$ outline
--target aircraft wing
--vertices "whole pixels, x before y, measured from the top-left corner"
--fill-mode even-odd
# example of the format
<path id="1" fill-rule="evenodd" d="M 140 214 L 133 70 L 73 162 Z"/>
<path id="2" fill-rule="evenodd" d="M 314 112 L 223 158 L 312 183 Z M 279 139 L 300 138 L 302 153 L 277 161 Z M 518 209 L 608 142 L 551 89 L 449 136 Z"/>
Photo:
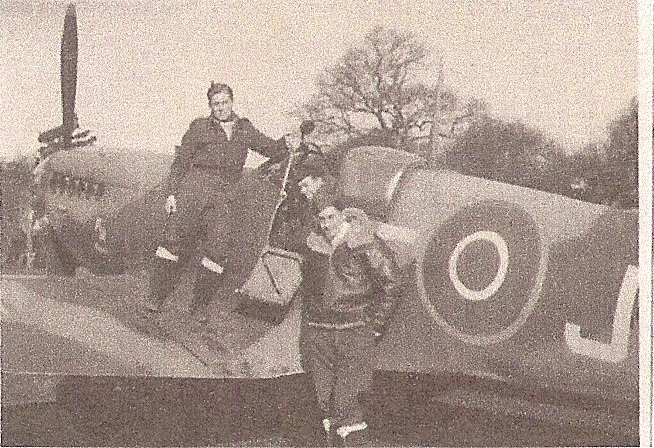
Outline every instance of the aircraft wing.
<path id="1" fill-rule="evenodd" d="M 341 184 L 352 205 L 363 207 L 381 223 L 378 232 L 396 252 L 411 280 L 375 356 L 379 370 L 418 372 L 482 378 L 520 386 L 539 387 L 606 399 L 638 401 L 638 323 L 637 318 L 638 220 L 637 211 L 624 211 L 447 171 L 422 169 L 412 156 L 364 148 L 350 152 L 340 176 Z M 117 276 L 27 279 L 3 277 L 3 367 L 13 370 L 59 373 L 264 378 L 300 372 L 298 348 L 300 302 L 295 301 L 279 325 L 235 312 L 216 314 L 213 334 L 188 335 L 189 322 L 184 313 L 190 292 L 182 287 L 164 319 L 165 339 L 138 323 L 135 307 L 144 295 L 145 280 L 136 273 Z M 62 347 L 80 362 L 66 362 L 55 354 Z M 240 299 L 235 295 L 217 298 L 217 308 Z M 28 343 L 32 334 L 41 342 Z M 237 244 L 232 256 L 240 256 Z M 123 228 L 118 223 L 108 231 Z"/>
<path id="2" fill-rule="evenodd" d="M 292 341 L 299 328 L 299 305 L 294 307 L 280 325 L 249 330 L 256 333 L 257 340 L 241 351 L 207 366 L 209 353 L 197 353 L 192 349 L 199 346 L 197 336 L 187 332 L 188 321 L 174 319 L 180 315 L 170 315 L 171 320 L 162 329 L 142 320 L 137 313 L 139 298 L 144 292 L 145 282 L 143 277 L 126 275 L 97 277 L 90 274 L 81 274 L 73 278 L 46 276 L 2 276 L 2 321 L 3 375 L 47 375 L 136 376 L 211 378 L 235 377 L 239 378 L 270 377 L 299 372 L 299 362 Z M 184 296 L 187 291 L 180 291 L 179 295 Z"/>
<path id="3" fill-rule="evenodd" d="M 638 400 L 638 322 L 637 318 L 638 210 L 620 210 L 570 199 L 559 195 L 463 175 L 450 171 L 415 168 L 415 158 L 390 149 L 360 148 L 350 153 L 340 177 L 350 201 L 376 211 L 386 223 L 381 233 L 400 248 L 405 260 L 415 260 L 414 280 L 380 350 L 379 368 L 405 371 L 458 372 L 520 384 L 528 384 L 617 399 Z"/>

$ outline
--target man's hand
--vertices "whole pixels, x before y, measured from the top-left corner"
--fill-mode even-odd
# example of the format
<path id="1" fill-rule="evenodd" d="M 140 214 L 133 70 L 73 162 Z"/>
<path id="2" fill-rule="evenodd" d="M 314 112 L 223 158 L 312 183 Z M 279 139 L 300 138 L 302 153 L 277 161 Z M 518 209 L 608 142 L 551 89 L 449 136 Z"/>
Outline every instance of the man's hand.
<path id="1" fill-rule="evenodd" d="M 169 215 L 176 212 L 177 211 L 176 206 L 176 200 L 174 195 L 169 195 L 166 200 L 165 205 L 165 210 L 168 215 Z"/>

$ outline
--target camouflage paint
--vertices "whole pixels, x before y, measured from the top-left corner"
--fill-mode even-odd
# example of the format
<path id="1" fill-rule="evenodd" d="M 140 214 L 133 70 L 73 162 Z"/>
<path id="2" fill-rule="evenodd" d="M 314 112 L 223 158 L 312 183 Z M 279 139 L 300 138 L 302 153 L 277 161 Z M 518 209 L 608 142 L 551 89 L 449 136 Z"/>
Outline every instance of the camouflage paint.
<path id="1" fill-rule="evenodd" d="M 384 370 L 469 374 L 519 385 L 536 385 L 599 397 L 638 400 L 638 344 L 633 275 L 638 265 L 638 212 L 617 210 L 539 191 L 467 176 L 444 170 L 425 170 L 416 165 L 414 158 L 396 153 L 391 160 L 384 151 L 352 150 L 342 174 L 351 202 L 366 207 L 383 221 L 377 232 L 388 241 L 413 279 L 385 337 L 377 349 L 377 368 Z M 158 208 L 162 201 L 155 184 L 163 164 L 154 167 L 151 161 L 112 156 L 112 164 L 91 152 L 88 157 L 59 159 L 49 169 L 76 169 L 76 175 L 111 181 L 120 194 L 110 195 L 98 209 L 106 213 L 106 240 L 117 234 L 119 243 L 107 244 L 131 262 L 143 257 L 157 228 Z M 278 327 L 242 317 L 223 327 L 235 340 L 231 354 L 218 356 L 212 340 L 178 340 L 211 366 L 211 376 L 270 377 L 299 371 L 297 352 L 299 308 L 298 301 Z M 234 255 L 255 259 L 257 251 L 237 246 L 229 247 Z M 87 219 L 77 219 L 92 236 L 97 216 L 86 211 Z M 146 180 L 139 185 L 127 173 L 140 170 Z M 233 279 L 232 285 L 246 280 L 248 273 L 246 268 Z M 248 211 L 266 209 L 271 204 L 253 202 Z M 234 192 L 242 200 L 251 200 L 241 189 Z M 273 190 L 272 185 L 258 184 L 260 188 Z M 239 220 L 243 231 L 248 221 Z M 362 179 L 376 179 L 372 185 Z"/>

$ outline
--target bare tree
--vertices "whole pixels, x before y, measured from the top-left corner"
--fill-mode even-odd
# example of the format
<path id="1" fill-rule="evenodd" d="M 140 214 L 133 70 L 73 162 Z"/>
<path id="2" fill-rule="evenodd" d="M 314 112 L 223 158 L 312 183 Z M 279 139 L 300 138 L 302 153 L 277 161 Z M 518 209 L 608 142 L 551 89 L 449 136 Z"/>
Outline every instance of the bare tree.
<path id="1" fill-rule="evenodd" d="M 424 138 L 437 131 L 433 124 L 445 115 L 452 116 L 451 111 L 460 104 L 455 94 L 444 87 L 441 62 L 439 63 L 437 85 L 431 86 L 419 81 L 419 75 L 429 69 L 430 48 L 412 34 L 381 27 L 376 27 L 366 35 L 362 44 L 351 49 L 332 66 L 327 68 L 317 81 L 318 93 L 301 108 L 301 115 L 317 122 L 321 131 L 327 134 L 338 134 L 347 138 L 354 137 L 375 128 L 395 134 L 399 143 L 415 137 Z"/>

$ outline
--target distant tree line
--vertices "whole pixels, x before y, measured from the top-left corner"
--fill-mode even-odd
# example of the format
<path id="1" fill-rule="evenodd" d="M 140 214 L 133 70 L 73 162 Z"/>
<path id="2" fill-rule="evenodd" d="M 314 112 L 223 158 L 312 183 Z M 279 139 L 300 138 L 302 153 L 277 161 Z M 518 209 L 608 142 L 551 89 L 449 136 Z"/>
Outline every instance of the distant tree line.
<path id="1" fill-rule="evenodd" d="M 638 207 L 638 105 L 635 97 L 620 115 L 607 125 L 609 133 L 607 141 L 595 143 L 568 154 L 562 147 L 539 131 L 520 122 L 508 122 L 492 116 L 486 104 L 478 100 L 464 102 L 444 84 L 442 60 L 433 68 L 430 64 L 431 50 L 413 34 L 377 27 L 366 35 L 362 43 L 352 48 L 335 63 L 324 70 L 317 80 L 317 93 L 295 112 L 299 117 L 314 119 L 323 137 L 332 142 L 332 155 L 337 161 L 348 148 L 364 145 L 377 145 L 399 148 L 422 155 L 433 166 L 450 168 L 462 173 L 556 193 L 586 201 L 626 208 Z M 431 72 L 435 73 L 432 85 L 419 80 Z"/>
<path id="2" fill-rule="evenodd" d="M 31 198 L 30 188 L 31 184 L 31 172 L 33 168 L 33 161 L 26 159 L 16 161 L 4 162 L 0 165 L 0 224 L 1 228 L 0 239 L 0 272 L 7 272 L 20 265 L 24 265 L 25 261 L 23 258 L 26 252 L 26 233 L 28 222 L 29 205 Z"/>
<path id="3" fill-rule="evenodd" d="M 493 116 L 484 102 L 478 100 L 464 101 L 444 83 L 443 62 L 430 64 L 431 50 L 413 34 L 377 27 L 368 33 L 361 44 L 352 48 L 335 63 L 324 70 L 317 81 L 317 93 L 295 111 L 297 117 L 315 120 L 318 133 L 331 144 L 330 156 L 335 166 L 346 151 L 355 146 L 378 145 L 403 149 L 423 156 L 432 167 L 445 167 L 467 174 L 560 194 L 581 200 L 624 208 L 638 207 L 638 104 L 635 97 L 617 117 L 607 124 L 608 136 L 606 141 L 594 143 L 570 154 L 538 130 L 519 122 L 508 122 Z M 32 159 L 1 163 L 1 224 L 0 269 L 6 273 L 7 267 L 21 264 L 20 256 L 24 256 L 26 218 L 29 213 Z M 420 81 L 431 74 L 433 83 Z"/>

